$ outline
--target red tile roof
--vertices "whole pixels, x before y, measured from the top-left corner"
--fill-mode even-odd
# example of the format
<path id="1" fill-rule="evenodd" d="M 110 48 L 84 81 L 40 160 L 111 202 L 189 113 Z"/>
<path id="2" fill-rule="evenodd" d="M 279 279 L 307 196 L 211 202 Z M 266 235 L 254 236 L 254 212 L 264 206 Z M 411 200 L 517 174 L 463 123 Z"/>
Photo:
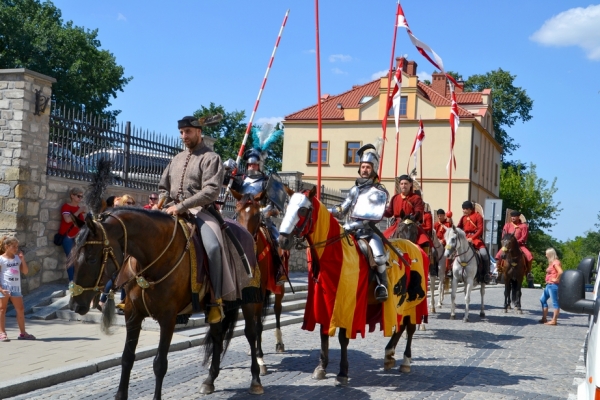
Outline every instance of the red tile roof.
<path id="1" fill-rule="evenodd" d="M 358 102 L 365 96 L 375 97 L 379 95 L 379 86 L 380 80 L 378 79 L 363 85 L 359 85 L 355 86 L 350 90 L 339 95 L 332 95 L 323 100 L 321 108 L 322 115 L 322 119 L 335 120 L 344 120 L 344 115 L 343 109 L 337 109 L 338 102 L 342 104 L 342 108 L 358 108 L 362 105 Z M 317 119 L 317 104 L 286 116 L 284 120 L 313 120 Z"/>
<path id="2" fill-rule="evenodd" d="M 342 108 L 359 108 L 363 105 L 359 103 L 364 96 L 379 97 L 379 91 L 380 79 L 361 85 L 356 85 L 351 89 L 339 95 L 331 95 L 323 99 L 322 104 L 322 120 L 344 120 L 344 114 L 343 109 L 338 109 L 338 104 L 342 104 Z M 460 104 L 481 104 L 483 92 L 469 92 L 457 93 L 457 101 L 459 105 L 459 117 L 472 117 L 474 114 L 461 107 Z M 422 82 L 418 82 L 418 87 L 421 91 L 422 96 L 436 106 L 450 106 L 450 97 L 445 97 Z M 317 106 L 316 104 L 286 116 L 285 120 L 317 120 Z"/>

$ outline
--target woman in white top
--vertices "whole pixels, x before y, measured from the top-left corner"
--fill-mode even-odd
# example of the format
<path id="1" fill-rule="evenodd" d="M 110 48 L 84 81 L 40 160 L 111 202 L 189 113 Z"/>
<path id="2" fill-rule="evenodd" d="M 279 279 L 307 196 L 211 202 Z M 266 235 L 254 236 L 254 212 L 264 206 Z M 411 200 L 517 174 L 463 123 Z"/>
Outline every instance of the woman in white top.
<path id="1" fill-rule="evenodd" d="M 14 236 L 5 236 L 0 239 L 0 342 L 4 342 L 9 341 L 5 330 L 6 318 L 6 312 L 9 298 L 15 309 L 17 316 L 17 321 L 20 331 L 19 340 L 35 340 L 34 336 L 27 333 L 25 327 L 24 304 L 21 289 L 20 273 L 28 274 L 28 267 L 23 254 L 18 248 L 19 242 Z"/>

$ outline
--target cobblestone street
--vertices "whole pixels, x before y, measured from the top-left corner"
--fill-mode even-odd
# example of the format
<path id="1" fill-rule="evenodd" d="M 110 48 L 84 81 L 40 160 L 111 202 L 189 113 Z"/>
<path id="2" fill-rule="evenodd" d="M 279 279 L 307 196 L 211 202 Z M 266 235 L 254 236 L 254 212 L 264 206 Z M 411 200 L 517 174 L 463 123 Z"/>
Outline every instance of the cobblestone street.
<path id="1" fill-rule="evenodd" d="M 330 339 L 330 361 L 326 380 L 320 381 L 311 380 L 312 371 L 317 366 L 320 346 L 318 333 L 302 331 L 299 324 L 282 327 L 286 350 L 284 354 L 276 354 L 273 331 L 264 332 L 265 361 L 270 373 L 261 379 L 265 389 L 264 399 L 517 399 L 565 399 L 576 394 L 575 382 L 583 377 L 581 351 L 587 328 L 587 316 L 561 312 L 558 326 L 547 326 L 537 323 L 541 314 L 539 299 L 541 290 L 523 289 L 524 315 L 503 312 L 503 286 L 491 286 L 486 291 L 486 319 L 481 320 L 478 312 L 480 297 L 478 289 L 471 294 L 471 323 L 462 322 L 464 294 L 457 295 L 458 311 L 456 321 L 449 320 L 449 296 L 445 297 L 444 307 L 431 316 L 426 331 L 417 331 L 412 346 L 412 373 L 401 374 L 397 367 L 390 371 L 383 371 L 383 355 L 387 339 L 376 331 L 365 338 L 351 341 L 349 346 L 350 378 L 348 387 L 334 387 L 339 361 L 339 345 L 336 337 Z M 257 398 L 246 393 L 250 383 L 248 347 L 244 336 L 233 339 L 223 362 L 223 368 L 215 384 L 216 392 L 208 396 L 199 395 L 198 390 L 208 371 L 201 365 L 202 355 L 200 347 L 169 354 L 169 367 L 163 387 L 163 399 L 228 399 Z M 114 399 L 121 368 L 111 368 L 84 378 L 28 393 L 11 399 Z M 153 398 L 154 380 L 151 358 L 136 363 L 133 370 L 129 395 L 131 399 L 149 399 Z M 406 341 L 401 338 L 395 357 L 401 360 Z"/>

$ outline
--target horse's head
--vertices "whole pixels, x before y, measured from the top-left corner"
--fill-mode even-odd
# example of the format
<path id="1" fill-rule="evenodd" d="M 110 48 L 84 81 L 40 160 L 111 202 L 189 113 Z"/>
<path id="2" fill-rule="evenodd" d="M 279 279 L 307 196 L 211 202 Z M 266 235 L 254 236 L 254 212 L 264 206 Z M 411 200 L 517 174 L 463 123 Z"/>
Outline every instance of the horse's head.
<path id="1" fill-rule="evenodd" d="M 68 258 L 68 263 L 74 265 L 74 281 L 70 283 L 69 289 L 71 293 L 70 309 L 84 316 L 89 310 L 91 300 L 103 290 L 106 283 L 122 263 L 124 251 L 118 239 L 124 238 L 124 231 L 115 218 L 111 218 L 112 221 L 107 221 L 109 214 L 103 214 L 96 220 L 88 213 L 84 222 L 77 219 L 73 221 L 82 229 L 76 238 L 75 246 Z"/>
<path id="2" fill-rule="evenodd" d="M 264 191 L 256 195 L 248 194 L 243 195 L 231 189 L 232 196 L 237 200 L 236 209 L 237 221 L 249 231 L 254 236 L 255 236 L 260 226 L 261 220 L 261 201 L 265 195 Z"/>
<path id="3" fill-rule="evenodd" d="M 287 192 L 291 196 L 284 216 L 279 229 L 280 235 L 278 240 L 281 248 L 285 250 L 291 249 L 294 239 L 304 237 L 309 231 L 311 225 L 310 222 L 312 217 L 313 203 L 313 199 L 316 193 L 316 189 L 314 186 L 310 191 L 306 191 L 299 193 Z"/>
<path id="4" fill-rule="evenodd" d="M 463 231 L 453 225 L 451 229 L 446 229 L 445 233 L 445 237 L 446 245 L 444 255 L 447 258 L 449 258 L 459 250 L 461 246 L 461 233 L 463 237 L 464 235 Z"/>
<path id="5" fill-rule="evenodd" d="M 416 243 L 417 238 L 418 234 L 418 228 L 416 223 L 410 219 L 407 218 L 398 224 L 394 235 L 395 238 L 399 238 L 406 239 L 414 243 Z"/>
<path id="6" fill-rule="evenodd" d="M 506 259 L 506 254 L 511 252 L 514 249 L 518 249 L 518 244 L 516 239 L 514 233 L 505 233 L 502 238 L 501 241 L 502 249 L 501 247 L 502 255 L 502 259 Z"/>

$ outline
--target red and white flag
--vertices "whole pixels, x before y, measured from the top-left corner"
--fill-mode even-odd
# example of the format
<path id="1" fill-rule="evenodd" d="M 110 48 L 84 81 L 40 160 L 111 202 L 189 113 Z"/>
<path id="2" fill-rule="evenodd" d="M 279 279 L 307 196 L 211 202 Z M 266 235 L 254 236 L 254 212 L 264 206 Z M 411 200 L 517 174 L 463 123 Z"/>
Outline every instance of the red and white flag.
<path id="1" fill-rule="evenodd" d="M 399 2 L 398 1 L 397 14 L 397 27 L 402 27 L 406 29 L 410 39 L 413 44 L 417 49 L 429 62 L 446 75 L 446 77 L 450 80 L 457 86 L 462 87 L 451 75 L 447 74 L 444 68 L 442 58 L 436 53 L 428 45 L 416 38 L 410 29 L 403 10 Z M 431 57 L 428 53 L 427 52 L 431 53 Z"/>
<path id="2" fill-rule="evenodd" d="M 460 120 L 458 113 L 458 108 L 453 84 L 449 83 L 450 90 L 451 94 L 451 111 L 449 119 L 451 130 L 450 156 L 450 158 L 447 167 L 448 174 L 449 172 L 450 165 L 453 161 L 455 171 L 456 169 L 456 162 L 453 151 L 455 143 L 456 132 L 459 126 Z"/>
<path id="3" fill-rule="evenodd" d="M 391 96 L 392 100 L 392 106 L 394 110 L 394 115 L 396 131 L 396 144 L 398 143 L 399 137 L 399 120 L 400 110 L 401 96 L 402 76 L 403 58 L 401 58 L 399 64 L 396 69 L 394 76 L 394 81 L 395 85 Z"/>
<path id="4" fill-rule="evenodd" d="M 423 124 L 421 119 L 420 118 L 419 124 L 419 128 L 412 147 L 411 152 L 411 156 L 414 156 L 414 168 L 416 168 L 418 152 L 419 149 L 422 145 L 425 138 L 425 134 Z M 408 164 L 407 166 L 407 173 L 408 171 Z"/>

